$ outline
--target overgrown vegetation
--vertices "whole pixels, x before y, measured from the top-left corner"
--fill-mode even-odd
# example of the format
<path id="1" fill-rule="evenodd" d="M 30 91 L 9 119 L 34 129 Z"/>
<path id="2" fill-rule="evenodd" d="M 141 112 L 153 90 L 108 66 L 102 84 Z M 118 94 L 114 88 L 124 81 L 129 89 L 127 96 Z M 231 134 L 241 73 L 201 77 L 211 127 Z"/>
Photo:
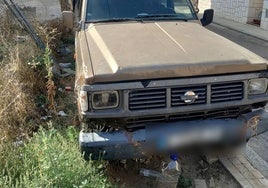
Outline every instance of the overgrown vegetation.
<path id="1" fill-rule="evenodd" d="M 74 127 L 66 126 L 66 121 L 59 120 L 56 113 L 59 107 L 55 104 L 60 103 L 55 99 L 57 94 L 55 78 L 52 71 L 53 62 L 51 58 L 53 46 L 53 40 L 57 33 L 54 29 L 48 29 L 44 27 L 39 27 L 38 31 L 47 45 L 45 52 L 40 51 L 24 30 L 14 22 L 14 19 L 7 17 L 6 21 L 1 20 L 0 37 L 0 187 L 6 188 L 13 187 L 78 187 L 111 187 L 104 174 L 104 163 L 88 161 L 84 161 L 78 146 L 78 132 Z M 51 119 L 44 121 L 43 116 L 51 116 Z"/>
<path id="2" fill-rule="evenodd" d="M 0 33 L 0 39 L 2 58 L 0 65 L 0 135 L 2 139 L 8 140 L 28 135 L 35 126 L 33 122 L 39 118 L 39 113 L 34 100 L 35 96 L 38 96 L 45 92 L 44 82 L 40 78 L 44 77 L 44 71 L 37 71 L 28 66 L 28 62 L 35 56 L 42 54 L 35 46 L 32 40 L 28 40 L 25 38 L 21 43 L 17 37 L 24 34 L 20 27 L 7 21 L 1 28 Z"/>
<path id="3" fill-rule="evenodd" d="M 54 80 L 52 68 L 53 66 L 52 51 L 55 47 L 54 43 L 58 33 L 56 29 L 52 29 L 48 27 L 40 26 L 36 27 L 38 33 L 42 38 L 47 47 L 44 52 L 38 49 L 33 40 L 29 36 L 14 20 L 8 13 L 8 16 L 1 22 L 0 35 L 0 80 L 0 136 L 4 139 L 8 140 L 20 137 L 28 137 L 33 131 L 37 130 L 39 125 L 42 123 L 41 116 L 56 115 L 55 103 L 56 87 Z"/>
<path id="4" fill-rule="evenodd" d="M 4 148 L 8 150 L 1 155 L 0 169 L 2 169 L 2 173 L 0 176 L 0 187 L 25 187 L 30 188 L 43 187 L 41 188 L 50 187 L 66 187 L 64 188 L 73 187 L 81 188 L 92 187 L 111 187 L 103 173 L 103 164 L 90 161 L 88 162 L 84 161 L 78 148 L 77 139 L 78 132 L 74 128 L 70 127 L 68 129 L 61 131 L 52 128 L 48 130 L 41 129 L 39 132 L 34 135 L 30 142 L 22 146 L 12 145 Z"/>
<path id="5" fill-rule="evenodd" d="M 45 50 L 40 56 L 34 57 L 36 58 L 29 63 L 33 69 L 37 69 L 39 71 L 45 71 L 46 77 L 45 75 L 46 80 L 47 104 L 47 108 L 55 113 L 55 104 L 56 88 L 53 75 L 53 62 L 54 64 L 52 57 L 52 48 L 55 48 L 55 45 L 53 45 L 56 41 L 56 36 L 59 35 L 58 31 L 55 29 L 51 29 L 47 27 L 41 26 L 37 26 L 38 32 L 40 37 L 41 35 L 46 46 Z"/>

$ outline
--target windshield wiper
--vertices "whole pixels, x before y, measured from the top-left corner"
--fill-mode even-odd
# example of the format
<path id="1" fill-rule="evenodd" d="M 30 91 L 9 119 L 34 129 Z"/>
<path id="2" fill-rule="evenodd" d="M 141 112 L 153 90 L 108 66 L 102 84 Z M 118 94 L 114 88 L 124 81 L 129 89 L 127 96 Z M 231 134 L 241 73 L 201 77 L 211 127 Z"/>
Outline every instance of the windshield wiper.
<path id="1" fill-rule="evenodd" d="M 160 18 L 172 18 L 180 20 L 188 21 L 188 19 L 184 18 L 178 17 L 178 15 L 174 14 L 139 14 L 134 18 L 150 18 L 148 19 L 153 18 L 153 19 L 155 18 L 159 19 Z"/>
<path id="2" fill-rule="evenodd" d="M 135 18 L 110 18 L 108 19 L 96 20 L 88 21 L 94 23 L 111 22 L 120 22 L 135 21 L 142 21 L 142 20 Z"/>

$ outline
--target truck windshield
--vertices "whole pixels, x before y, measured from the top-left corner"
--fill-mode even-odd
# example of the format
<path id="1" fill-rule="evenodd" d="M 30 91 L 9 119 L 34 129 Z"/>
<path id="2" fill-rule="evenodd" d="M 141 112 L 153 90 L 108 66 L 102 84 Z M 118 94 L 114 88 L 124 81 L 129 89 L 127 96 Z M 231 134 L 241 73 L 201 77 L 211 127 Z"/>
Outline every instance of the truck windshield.
<path id="1" fill-rule="evenodd" d="M 189 0 L 88 0 L 87 5 L 87 11 L 86 18 L 87 22 L 108 22 L 136 20 L 162 20 L 166 19 L 171 20 L 171 19 L 182 20 L 187 20 L 196 19 L 196 17 Z"/>

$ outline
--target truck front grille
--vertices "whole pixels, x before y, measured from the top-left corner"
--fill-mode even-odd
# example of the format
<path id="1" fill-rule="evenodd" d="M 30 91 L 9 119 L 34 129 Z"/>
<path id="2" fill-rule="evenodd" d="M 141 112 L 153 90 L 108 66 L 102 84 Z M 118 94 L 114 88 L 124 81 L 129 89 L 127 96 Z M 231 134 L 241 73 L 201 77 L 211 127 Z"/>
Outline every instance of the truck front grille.
<path id="1" fill-rule="evenodd" d="M 216 103 L 230 101 L 242 100 L 243 98 L 243 82 L 235 82 L 237 83 L 233 83 L 215 84 L 211 85 L 211 103 Z"/>
<path id="2" fill-rule="evenodd" d="M 129 109 L 132 110 L 139 110 L 152 109 L 165 108 L 166 106 L 166 89 L 146 89 L 148 90 L 143 90 L 131 91 L 129 94 Z"/>
<path id="3" fill-rule="evenodd" d="M 131 118 L 126 120 L 127 122 L 127 126 L 129 127 L 133 127 L 133 126 L 142 124 L 156 122 L 162 122 L 167 121 L 165 122 L 174 121 L 188 121 L 192 120 L 211 119 L 231 118 L 235 118 L 239 116 L 241 109 L 238 107 L 234 107 L 232 108 L 222 109 L 218 109 L 211 111 L 206 111 L 194 112 L 177 114 L 173 115 L 159 116 L 147 117 Z"/>
<path id="4" fill-rule="evenodd" d="M 212 119 L 229 118 L 233 118 L 238 116 L 240 111 L 240 109 L 235 107 L 234 108 L 222 109 L 215 110 L 211 111 L 203 112 L 198 112 L 185 114 L 175 115 L 169 117 L 170 120 L 188 120 L 205 119 Z"/>
<path id="5" fill-rule="evenodd" d="M 174 107 L 190 105 L 205 104 L 206 102 L 207 86 L 205 85 L 203 86 L 198 86 L 188 87 L 184 87 L 172 88 L 171 91 L 171 106 Z M 198 97 L 195 101 L 189 104 L 186 104 L 182 99 L 186 92 L 189 92 L 187 91 L 191 91 L 195 93 Z"/>
<path id="6" fill-rule="evenodd" d="M 155 88 L 136 90 L 131 90 L 129 93 L 129 110 L 132 111 L 142 110 L 161 109 L 177 107 L 186 106 L 201 105 L 205 105 L 211 103 L 211 104 L 223 102 L 238 101 L 242 101 L 244 94 L 244 84 L 241 80 L 241 82 L 231 82 L 216 84 L 210 84 L 194 86 L 182 86 L 166 88 L 159 88 L 155 89 Z M 194 92 L 196 96 L 198 96 L 196 100 L 190 103 L 186 103 L 183 99 L 183 97 L 187 92 Z"/>

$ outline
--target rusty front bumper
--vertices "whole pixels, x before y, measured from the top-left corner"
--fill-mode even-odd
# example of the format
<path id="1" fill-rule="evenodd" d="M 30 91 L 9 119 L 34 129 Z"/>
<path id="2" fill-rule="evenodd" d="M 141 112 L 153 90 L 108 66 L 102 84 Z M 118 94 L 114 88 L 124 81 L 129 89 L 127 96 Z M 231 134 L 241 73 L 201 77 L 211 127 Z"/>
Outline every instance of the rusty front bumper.
<path id="1" fill-rule="evenodd" d="M 93 159 L 122 159 L 142 157 L 152 153 L 169 151 L 184 147 L 189 147 L 193 145 L 200 145 L 204 146 L 212 144 L 225 143 L 230 143 L 239 141 L 243 141 L 255 135 L 268 130 L 268 110 L 264 109 L 260 109 L 253 112 L 241 115 L 238 119 L 221 119 L 209 120 L 189 121 L 185 121 L 161 123 L 150 123 L 143 129 L 132 132 L 121 131 L 109 132 L 97 132 L 87 133 L 82 131 L 80 132 L 79 141 L 81 149 L 84 154 L 86 159 L 92 158 Z"/>

